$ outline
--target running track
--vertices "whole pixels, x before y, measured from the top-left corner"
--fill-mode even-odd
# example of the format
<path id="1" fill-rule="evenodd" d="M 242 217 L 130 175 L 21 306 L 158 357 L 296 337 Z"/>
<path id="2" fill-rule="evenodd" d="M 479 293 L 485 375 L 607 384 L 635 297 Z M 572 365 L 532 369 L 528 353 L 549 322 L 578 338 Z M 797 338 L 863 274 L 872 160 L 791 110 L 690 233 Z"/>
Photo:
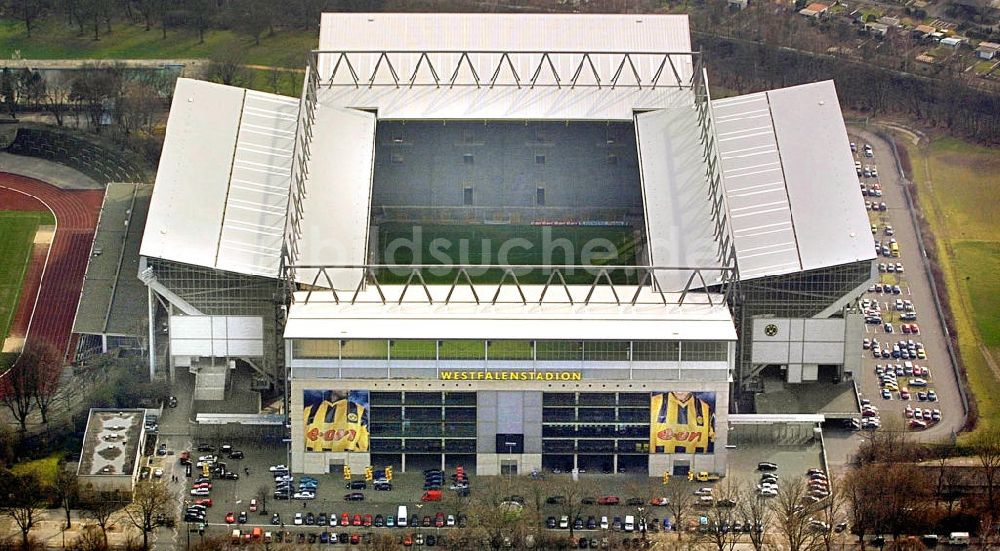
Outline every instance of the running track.
<path id="1" fill-rule="evenodd" d="M 25 284 L 11 328 L 11 335 L 27 333 L 27 340 L 47 340 L 63 352 L 68 352 L 71 334 L 103 196 L 103 190 L 64 190 L 38 180 L 8 173 L 0 173 L 0 210 L 22 210 L 35 211 L 51 209 L 56 219 L 57 229 L 44 266 L 37 265 L 45 262 L 45 257 L 34 254 L 25 279 Z M 41 275 L 40 286 L 38 275 L 40 271 Z"/>

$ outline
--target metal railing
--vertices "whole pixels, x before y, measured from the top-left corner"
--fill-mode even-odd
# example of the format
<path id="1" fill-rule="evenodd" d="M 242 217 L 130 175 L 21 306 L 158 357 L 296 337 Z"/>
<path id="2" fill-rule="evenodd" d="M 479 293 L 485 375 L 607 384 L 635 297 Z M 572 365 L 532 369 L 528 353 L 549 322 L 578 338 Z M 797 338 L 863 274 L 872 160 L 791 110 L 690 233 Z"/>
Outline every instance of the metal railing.
<path id="1" fill-rule="evenodd" d="M 446 87 L 467 86 L 494 88 L 498 86 L 523 88 L 550 87 L 563 88 L 590 87 L 614 89 L 620 87 L 644 89 L 671 88 L 692 88 L 701 68 L 700 52 L 559 51 L 389 50 L 313 50 L 310 55 L 310 65 L 318 68 L 320 56 L 326 56 L 332 65 L 323 76 L 323 86 L 346 86 L 355 88 L 385 86 L 412 88 L 416 86 Z M 652 73 L 643 78 L 639 66 L 655 67 Z M 535 67 L 524 74 L 518 73 L 517 67 Z M 689 67 L 693 68 L 692 75 L 685 75 Z"/>
<path id="2" fill-rule="evenodd" d="M 289 266 L 287 274 L 316 271 L 309 283 L 301 282 L 306 293 L 302 301 L 307 304 L 315 296 L 319 295 L 338 304 L 379 303 L 383 305 L 402 304 L 411 288 L 429 304 L 474 303 L 478 305 L 485 304 L 512 303 L 501 294 L 504 288 L 513 288 L 519 298 L 513 302 L 523 304 L 553 302 L 576 304 L 614 304 L 618 306 L 642 304 L 682 305 L 694 295 L 705 297 L 697 303 L 713 306 L 727 303 L 736 275 L 734 267 L 611 266 L 589 265 L 456 265 L 404 264 L 368 265 L 357 264 L 336 266 L 308 265 Z M 538 295 L 529 301 L 523 275 L 537 270 L 547 276 Z M 354 289 L 337 289 L 331 271 L 354 271 L 358 281 Z M 665 272 L 681 272 L 687 276 L 683 287 L 675 290 L 665 290 L 660 280 Z M 429 271 L 454 273 L 450 283 L 429 284 L 423 275 Z M 593 276 L 588 283 L 570 285 L 564 274 L 574 277 L 580 272 Z M 394 301 L 386 296 L 385 285 L 399 285 L 403 287 Z M 634 276 L 635 283 L 614 283 L 619 273 Z M 436 302 L 432 289 L 448 288 L 445 297 Z M 598 288 L 610 289 L 610 299 L 594 295 Z M 471 291 L 471 299 L 457 297 L 455 292 L 464 289 Z M 370 286 L 378 296 L 373 302 L 368 294 L 362 295 Z M 384 282 L 387 273 L 392 274 L 392 282 Z M 583 288 L 588 288 L 584 297 L 579 297 Z M 482 294 L 492 290 L 492 296 Z M 290 285 L 296 285 L 295 281 L 289 280 Z M 494 280 L 499 271 L 499 280 Z"/>

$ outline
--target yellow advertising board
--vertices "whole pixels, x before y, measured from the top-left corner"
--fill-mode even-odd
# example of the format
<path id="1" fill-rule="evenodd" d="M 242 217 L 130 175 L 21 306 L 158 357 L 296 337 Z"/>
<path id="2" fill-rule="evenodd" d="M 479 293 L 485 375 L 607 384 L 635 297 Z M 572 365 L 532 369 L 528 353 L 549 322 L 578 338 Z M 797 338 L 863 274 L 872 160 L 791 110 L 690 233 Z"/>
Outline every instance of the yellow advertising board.
<path id="1" fill-rule="evenodd" d="M 340 452 L 348 451 L 369 452 L 369 391 L 310 390 L 303 390 L 303 407 L 305 442 L 306 451 L 321 452 L 325 451 Z"/>
<path id="2" fill-rule="evenodd" d="M 667 391 L 652 393 L 650 404 L 650 452 L 655 454 L 672 453 L 712 453 L 714 449 L 716 396 L 714 392 L 694 392 Z"/>

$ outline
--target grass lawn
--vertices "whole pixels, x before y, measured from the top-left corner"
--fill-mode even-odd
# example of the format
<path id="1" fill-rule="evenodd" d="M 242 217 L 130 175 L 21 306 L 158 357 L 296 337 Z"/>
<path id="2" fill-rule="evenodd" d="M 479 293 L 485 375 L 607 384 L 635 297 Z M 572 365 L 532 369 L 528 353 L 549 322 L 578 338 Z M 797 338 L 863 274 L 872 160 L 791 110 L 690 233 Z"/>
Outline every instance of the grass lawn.
<path id="1" fill-rule="evenodd" d="M 62 452 L 58 452 L 41 459 L 19 463 L 13 466 L 11 470 L 15 474 L 22 475 L 33 472 L 37 475 L 40 481 L 44 484 L 50 485 L 54 484 L 59 468 L 59 462 L 63 456 Z"/>
<path id="2" fill-rule="evenodd" d="M 0 264 L 0 344 L 6 338 L 18 301 L 37 226 L 41 224 L 53 224 L 51 213 L 12 211 L 0 211 L 0 259 L 4 259 Z"/>
<path id="3" fill-rule="evenodd" d="M 1000 362 L 1000 279 L 996 276 L 1000 263 L 1000 240 L 997 235 L 1000 205 L 994 198 L 1000 182 L 1000 159 L 995 150 L 952 139 L 939 139 L 926 148 L 907 146 L 913 166 L 913 179 L 917 185 L 917 199 L 936 240 L 937 258 L 945 278 L 948 296 L 955 319 L 959 350 L 979 412 L 979 429 L 1000 423 L 1000 396 L 994 391 L 1000 382 L 988 363 L 984 349 Z"/>
<path id="4" fill-rule="evenodd" d="M 428 224 L 417 226 L 407 223 L 383 223 L 379 228 L 380 262 L 386 264 L 427 264 L 431 265 L 452 264 L 567 265 L 632 265 L 636 264 L 634 232 L 631 228 L 578 226 L 476 225 Z M 455 277 L 454 273 L 436 273 L 432 270 L 422 274 L 428 283 L 451 283 Z M 527 274 L 518 274 L 519 281 L 526 283 L 545 283 L 549 274 L 537 269 Z M 470 274 L 476 282 L 498 282 L 503 272 L 494 270 L 479 274 Z M 590 283 L 594 276 L 585 272 L 564 275 L 569 283 Z M 407 279 L 409 273 L 391 274 L 379 274 L 382 282 L 401 282 Z M 615 274 L 616 281 L 627 275 Z"/>
<path id="5" fill-rule="evenodd" d="M 204 43 L 199 43 L 197 33 L 185 30 L 168 30 L 166 39 L 162 39 L 162 32 L 157 28 L 145 32 L 143 25 L 114 24 L 112 34 L 102 35 L 100 41 L 93 41 L 92 33 L 79 36 L 77 28 L 66 24 L 65 18 L 53 16 L 40 22 L 29 39 L 21 22 L 10 19 L 0 19 L 0 49 L 7 57 L 19 50 L 22 59 L 145 59 L 208 58 L 217 52 L 229 49 L 238 49 L 246 54 L 246 63 L 251 64 L 300 68 L 304 66 L 306 53 L 318 45 L 318 31 L 281 31 L 272 36 L 262 36 L 260 45 L 254 45 L 252 38 L 229 31 L 206 31 Z"/>

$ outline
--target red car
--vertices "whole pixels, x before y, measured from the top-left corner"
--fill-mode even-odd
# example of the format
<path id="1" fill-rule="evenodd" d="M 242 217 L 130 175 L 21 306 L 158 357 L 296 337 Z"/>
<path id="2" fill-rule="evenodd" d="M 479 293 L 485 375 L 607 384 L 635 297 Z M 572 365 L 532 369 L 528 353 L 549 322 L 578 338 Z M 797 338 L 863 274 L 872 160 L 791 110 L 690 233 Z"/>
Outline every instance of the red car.
<path id="1" fill-rule="evenodd" d="M 249 507 L 249 511 L 251 512 L 255 512 L 258 510 L 257 501 L 256 499 L 251 499 L 250 502 Z"/>
<path id="2" fill-rule="evenodd" d="M 194 502 L 195 505 L 201 505 L 207 507 L 211 507 L 213 503 L 212 499 L 210 498 L 202 498 L 204 499 L 199 499 Z"/>
<path id="3" fill-rule="evenodd" d="M 370 514 L 365 514 L 363 520 L 363 526 L 367 527 L 371 527 L 373 523 L 373 516 Z"/>
<path id="4" fill-rule="evenodd" d="M 349 526 L 350 524 L 350 517 L 349 513 L 346 512 L 341 515 L 340 526 Z"/>
<path id="5" fill-rule="evenodd" d="M 236 521 L 235 513 L 233 512 L 228 512 L 225 517 L 225 522 L 229 524 L 235 523 Z"/>
<path id="6" fill-rule="evenodd" d="M 359 544 L 361 540 L 361 536 L 356 533 L 352 533 L 350 539 L 351 539 L 351 543 L 355 545 Z"/>
<path id="7" fill-rule="evenodd" d="M 355 514 L 352 521 L 352 525 L 355 526 L 361 526 L 362 524 L 362 516 L 359 514 Z"/>
<path id="8" fill-rule="evenodd" d="M 620 502 L 620 498 L 617 496 L 610 495 L 608 496 L 602 496 L 597 500 L 598 504 L 603 505 L 618 505 Z"/>
<path id="9" fill-rule="evenodd" d="M 412 535 L 408 534 L 404 537 L 403 541 L 403 545 L 407 547 L 409 547 L 413 545 L 413 540 Z"/>
<path id="10" fill-rule="evenodd" d="M 441 528 L 445 526 L 445 517 L 443 512 L 438 512 L 435 517 L 434 522 L 435 527 Z"/>
<path id="11" fill-rule="evenodd" d="M 204 482 L 204 483 L 195 484 L 191 487 L 194 489 L 207 489 L 211 490 L 212 488 L 212 484 L 208 482 Z"/>

